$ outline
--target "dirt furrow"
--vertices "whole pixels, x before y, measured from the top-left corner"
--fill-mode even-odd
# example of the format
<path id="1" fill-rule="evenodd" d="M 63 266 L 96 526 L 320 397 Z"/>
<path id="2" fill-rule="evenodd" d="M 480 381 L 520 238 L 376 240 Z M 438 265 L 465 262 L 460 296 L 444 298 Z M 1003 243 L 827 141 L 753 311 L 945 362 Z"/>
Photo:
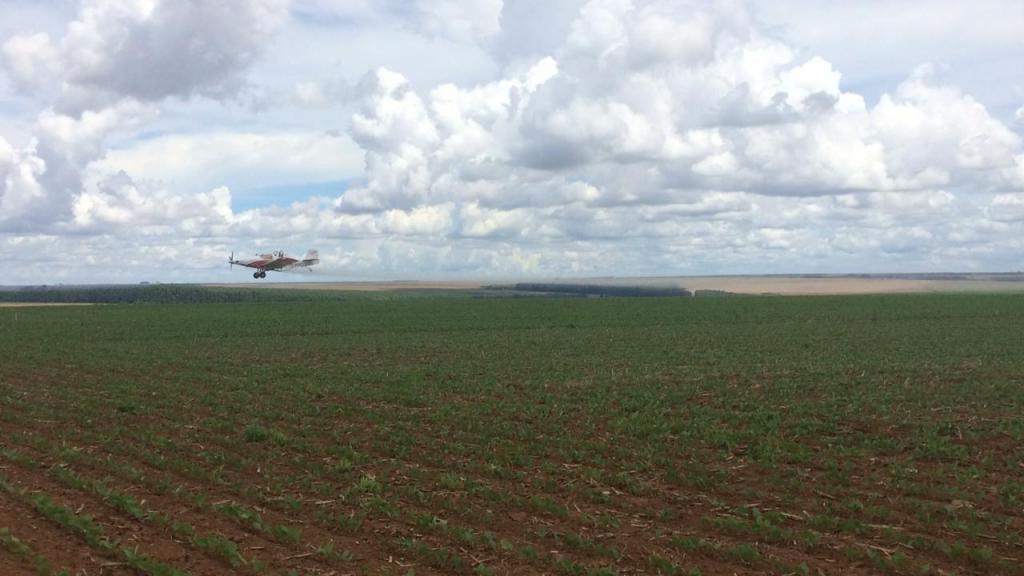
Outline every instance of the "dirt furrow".
<path id="1" fill-rule="evenodd" d="M 62 570 L 67 570 L 72 574 L 87 573 L 107 576 L 134 575 L 133 571 L 112 561 L 65 531 L 57 525 L 42 516 L 29 505 L 5 493 L 0 493 L 0 527 L 5 527 L 11 530 L 12 534 L 29 546 L 38 554 L 46 559 L 49 567 L 53 573 L 58 573 Z M 10 574 L 37 574 L 35 567 L 21 560 L 19 570 Z M 6 465 L 0 469 L 0 475 L 6 475 L 10 469 Z M 0 571 L 0 575 L 8 573 Z"/>

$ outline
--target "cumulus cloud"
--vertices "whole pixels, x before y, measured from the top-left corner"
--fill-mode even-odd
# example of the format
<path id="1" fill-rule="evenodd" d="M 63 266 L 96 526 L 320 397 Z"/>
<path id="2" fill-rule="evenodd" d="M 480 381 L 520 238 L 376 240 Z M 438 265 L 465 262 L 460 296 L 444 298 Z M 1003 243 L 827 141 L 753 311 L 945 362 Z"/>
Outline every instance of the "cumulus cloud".
<path id="1" fill-rule="evenodd" d="M 32 147 L 26 150 L 17 150 L 4 139 L 0 137 L 0 231 L 16 230 L 22 227 L 30 230 L 33 225 L 32 218 L 41 213 L 48 212 L 50 201 L 39 180 L 40 176 L 45 170 L 45 164 Z"/>
<path id="2" fill-rule="evenodd" d="M 0 226 L 26 228 L 43 227 L 70 218 L 74 201 L 82 189 L 84 168 L 104 154 L 104 140 L 114 131 L 127 129 L 139 123 L 151 110 L 132 101 L 125 101 L 115 106 L 96 111 L 86 111 L 77 117 L 46 110 L 38 117 L 32 143 L 22 150 L 15 150 L 5 142 L 0 147 L 0 172 L 6 172 L 0 191 L 0 201 L 5 209 L 0 215 Z"/>
<path id="3" fill-rule="evenodd" d="M 346 192 L 338 201 L 340 211 L 373 211 L 457 202 L 464 235 L 508 234 L 514 224 L 518 234 L 567 226 L 565 215 L 613 220 L 596 209 L 606 206 L 678 206 L 725 192 L 797 197 L 869 195 L 845 207 L 882 206 L 877 199 L 901 193 L 928 194 L 936 189 L 991 190 L 1014 186 L 1021 139 L 987 112 L 983 106 L 954 87 L 933 83 L 928 66 L 917 70 L 871 108 L 860 95 L 842 90 L 840 73 L 821 57 L 801 57 L 795 49 L 760 33 L 743 10 L 735 6 L 659 1 L 595 0 L 584 5 L 556 55 L 515 76 L 471 88 L 442 85 L 424 96 L 415 92 L 400 74 L 382 68 L 368 75 L 361 87 L 362 110 L 353 117 L 353 137 L 366 151 L 367 185 Z M 565 205 L 558 218 L 542 208 Z"/>
<path id="4" fill-rule="evenodd" d="M 22 90 L 39 91 L 54 83 L 59 84 L 59 96 L 37 116 L 30 145 L 15 151 L 5 140 L 0 147 L 0 206 L 0 228 L 42 229 L 70 220 L 83 191 L 86 168 L 105 156 L 108 137 L 118 132 L 129 132 L 157 114 L 157 103 L 164 98 L 198 95 L 221 97 L 232 94 L 242 85 L 242 75 L 264 49 L 268 37 L 282 24 L 287 13 L 285 0 L 198 2 L 85 0 L 62 38 L 54 42 L 46 32 L 14 35 L 3 43 L 2 52 L 9 75 Z M 120 202 L 117 209 L 97 211 L 111 218 L 124 213 L 130 205 Z M 106 193 L 108 199 L 119 194 Z"/>
<path id="5" fill-rule="evenodd" d="M 513 175 L 504 173 L 503 156 L 507 155 L 501 134 L 511 126 L 531 92 L 556 72 L 554 62 L 547 58 L 519 77 L 464 90 L 451 85 L 443 85 L 433 90 L 429 104 L 413 91 L 402 75 L 386 69 L 379 69 L 369 74 L 361 84 L 362 108 L 353 118 L 352 136 L 366 151 L 367 185 L 347 191 L 339 200 L 338 205 L 342 211 L 371 211 L 392 208 L 408 208 L 416 205 L 447 202 L 459 196 L 471 195 L 487 186 L 487 175 L 502 180 Z M 479 188 L 475 181 L 485 181 Z"/>
<path id="6" fill-rule="evenodd" d="M 51 82 L 55 79 L 60 67 L 60 53 L 52 44 L 49 35 L 45 33 L 33 33 L 35 34 L 15 35 L 2 44 L 2 53 L 12 78 L 23 90 L 34 90 Z"/>
<path id="7" fill-rule="evenodd" d="M 829 266 L 872 267 L 880 260 L 928 267 L 976 261 L 963 255 L 987 243 L 994 255 L 1010 250 L 1004 238 L 1022 225 L 1019 196 L 1024 195 L 1024 146 L 1019 135 L 972 96 L 940 78 L 928 64 L 909 71 L 871 98 L 851 88 L 834 62 L 764 31 L 742 2 L 658 0 L 572 0 L 553 7 L 532 0 L 353 3 L 301 0 L 288 11 L 281 1 L 194 3 L 87 0 L 64 36 L 31 33 L 12 37 L 2 47 L 9 74 L 21 90 L 58 93 L 51 107 L 38 116 L 32 144 L 18 148 L 0 140 L 1 225 L 137 237 L 171 255 L 172 238 L 190 237 L 211 249 L 233 238 L 325 244 L 324 254 L 365 273 L 410 270 L 451 274 L 518 272 L 560 274 L 810 270 Z M 214 127 L 120 139 L 108 152 L 108 141 L 174 103 L 199 95 L 219 99 L 237 94 L 275 29 L 326 18 L 339 34 L 364 22 L 412 30 L 431 45 L 471 44 L 488 49 L 505 68 L 486 82 L 424 86 L 413 67 L 375 67 L 353 86 L 350 79 L 297 73 L 283 80 L 278 92 L 304 113 L 317 114 L 318 130 L 289 130 L 279 116 L 270 132 L 226 131 L 227 116 L 204 115 Z M 248 210 L 231 208 L 249 186 L 295 182 L 345 179 L 351 186 L 334 198 L 316 197 Z M 322 130 L 323 122 L 340 123 L 352 111 L 347 136 Z"/>
<path id="8" fill-rule="evenodd" d="M 227 188 L 221 187 L 199 194 L 175 194 L 159 187 L 138 185 L 123 171 L 102 180 L 94 188 L 88 189 L 77 198 L 74 207 L 73 227 L 77 231 L 109 231 L 119 228 L 130 228 L 137 234 L 186 233 L 192 236 L 209 235 L 217 233 L 223 234 L 234 217 L 231 207 L 231 193 Z"/>
<path id="9" fill-rule="evenodd" d="M 164 134 L 139 141 L 131 141 L 107 151 L 103 158 L 92 163 L 86 173 L 86 182 L 94 182 L 122 170 L 143 179 L 158 181 L 165 187 L 179 193 L 203 191 L 226 185 L 239 191 L 285 185 L 296 182 L 323 182 L 356 179 L 362 175 L 363 152 L 347 135 L 321 131 L 282 131 L 255 133 L 240 131 L 211 131 L 194 134 Z"/>
<path id="10" fill-rule="evenodd" d="M 16 35 L 4 42 L 3 53 L 15 79 L 23 86 L 30 87 L 44 83 L 56 73 L 64 86 L 63 106 L 74 111 L 96 107 L 124 98 L 154 102 L 170 96 L 187 97 L 194 95 L 221 97 L 235 94 L 242 85 L 242 74 L 264 50 L 267 40 L 285 21 L 287 0 L 232 0 L 221 2 L 87 0 L 82 2 L 77 19 L 69 24 L 65 36 L 55 43 L 45 34 Z"/>
<path id="11" fill-rule="evenodd" d="M 990 116 L 982 105 L 953 87 L 930 85 L 927 80 L 928 68 L 916 70 L 908 81 L 901 84 L 894 95 L 884 95 L 873 113 L 874 124 L 887 151 L 887 165 L 897 188 L 912 188 L 970 182 L 981 185 L 990 177 L 993 181 L 986 184 L 999 186 L 1000 172 L 1015 165 L 1014 154 L 1021 149 L 1021 139 L 1001 123 Z"/>

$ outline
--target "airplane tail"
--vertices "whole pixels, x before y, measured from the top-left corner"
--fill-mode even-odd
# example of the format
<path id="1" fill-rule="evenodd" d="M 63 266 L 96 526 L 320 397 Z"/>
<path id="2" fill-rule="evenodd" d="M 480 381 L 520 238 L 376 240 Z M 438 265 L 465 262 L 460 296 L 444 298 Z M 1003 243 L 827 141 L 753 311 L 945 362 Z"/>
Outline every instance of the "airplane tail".
<path id="1" fill-rule="evenodd" d="M 301 264 L 305 266 L 311 266 L 319 263 L 319 254 L 317 249 L 309 249 L 303 258 Z"/>

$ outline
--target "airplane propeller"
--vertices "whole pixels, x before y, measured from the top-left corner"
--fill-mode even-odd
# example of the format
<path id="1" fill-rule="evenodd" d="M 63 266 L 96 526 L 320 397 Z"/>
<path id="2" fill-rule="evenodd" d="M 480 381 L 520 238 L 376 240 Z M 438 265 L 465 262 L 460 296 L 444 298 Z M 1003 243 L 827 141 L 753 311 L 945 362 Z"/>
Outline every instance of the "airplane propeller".
<path id="1" fill-rule="evenodd" d="M 234 262 L 233 251 L 233 249 L 229 257 L 229 269 L 233 269 Z"/>

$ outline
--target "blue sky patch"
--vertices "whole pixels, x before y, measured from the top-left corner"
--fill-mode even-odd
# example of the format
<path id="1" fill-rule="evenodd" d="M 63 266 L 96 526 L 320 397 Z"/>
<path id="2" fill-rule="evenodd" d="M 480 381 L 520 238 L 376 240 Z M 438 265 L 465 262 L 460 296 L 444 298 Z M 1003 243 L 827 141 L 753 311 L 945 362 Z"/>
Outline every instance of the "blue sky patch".
<path id="1" fill-rule="evenodd" d="M 333 198 L 341 195 L 354 182 L 348 181 L 330 181 L 326 182 L 314 182 L 277 186 L 272 186 L 246 189 L 232 192 L 232 209 L 236 212 L 273 206 L 285 207 L 297 202 L 301 202 L 313 197 L 328 197 Z"/>

